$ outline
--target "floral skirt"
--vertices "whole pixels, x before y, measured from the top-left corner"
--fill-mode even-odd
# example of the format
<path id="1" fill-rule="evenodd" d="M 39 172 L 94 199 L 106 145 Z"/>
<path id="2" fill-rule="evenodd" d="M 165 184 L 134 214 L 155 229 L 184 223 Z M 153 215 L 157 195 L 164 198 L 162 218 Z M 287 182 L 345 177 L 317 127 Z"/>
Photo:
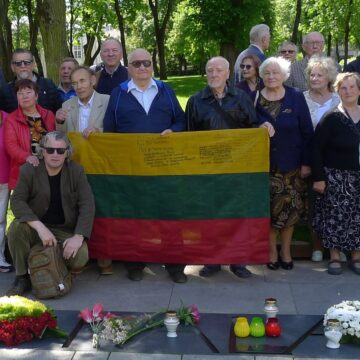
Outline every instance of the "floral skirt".
<path id="1" fill-rule="evenodd" d="M 360 250 L 360 171 L 341 170 L 330 168 L 325 168 L 326 182 L 326 189 L 324 194 L 318 194 L 315 205 L 315 212 L 313 220 L 313 224 L 314 228 L 321 239 L 325 248 L 344 250 L 350 251 L 353 250 Z"/>
<path id="2" fill-rule="evenodd" d="M 279 229 L 295 225 L 301 218 L 305 211 L 305 198 L 307 190 L 306 181 L 300 178 L 300 170 L 296 169 L 286 173 L 275 171 L 270 172 L 270 197 L 271 219 L 271 224 L 274 228 Z"/>

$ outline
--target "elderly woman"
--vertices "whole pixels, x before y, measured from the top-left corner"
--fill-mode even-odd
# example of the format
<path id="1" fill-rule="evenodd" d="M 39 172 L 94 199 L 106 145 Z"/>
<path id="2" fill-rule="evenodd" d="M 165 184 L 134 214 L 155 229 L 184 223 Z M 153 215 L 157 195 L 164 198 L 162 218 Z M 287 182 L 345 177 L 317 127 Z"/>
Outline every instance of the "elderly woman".
<path id="1" fill-rule="evenodd" d="M 263 87 L 263 83 L 259 75 L 259 67 L 261 63 L 258 57 L 252 54 L 249 54 L 243 58 L 240 65 L 240 69 L 242 80 L 236 84 L 236 87 L 244 91 L 249 94 L 256 90 L 261 90 Z"/>
<path id="2" fill-rule="evenodd" d="M 8 185 L 10 190 L 15 188 L 18 179 L 20 166 L 26 162 L 36 166 L 40 163 L 36 155 L 40 140 L 46 133 L 55 130 L 55 117 L 52 112 L 43 108 L 37 104 L 38 94 L 38 89 L 36 83 L 27 79 L 17 80 L 14 88 L 18 102 L 18 109 L 10 114 L 5 124 L 5 147 L 10 159 L 10 172 Z"/>
<path id="3" fill-rule="evenodd" d="M 298 48 L 293 42 L 289 41 L 284 41 L 279 47 L 278 52 L 279 56 L 283 57 L 284 58 L 292 63 L 296 61 L 297 54 L 298 52 Z"/>
<path id="4" fill-rule="evenodd" d="M 340 103 L 340 99 L 338 95 L 334 90 L 333 85 L 335 81 L 337 73 L 337 68 L 334 61 L 328 57 L 312 57 L 309 61 L 305 74 L 309 89 L 303 93 L 309 108 L 314 130 L 322 117 L 325 113 L 335 108 Z M 312 234 L 314 249 L 312 255 L 312 261 L 322 261 L 323 257 L 322 249 L 320 240 L 314 231 Z M 309 188 L 309 214 L 310 222 L 313 216 L 315 197 L 314 192 Z"/>
<path id="5" fill-rule="evenodd" d="M 314 228 L 321 238 L 324 247 L 330 249 L 330 261 L 328 265 L 328 273 L 334 275 L 342 274 L 342 265 L 340 261 L 340 250 L 351 251 L 350 267 L 356 274 L 360 275 L 360 137 L 360 107 L 357 102 L 360 94 L 360 77 L 354 73 L 344 73 L 338 75 L 335 85 L 336 90 L 342 100 L 337 108 L 325 115 L 316 128 L 314 140 L 313 161 L 313 168 L 314 190 L 320 194 L 315 205 L 315 211 L 313 223 Z"/>
<path id="6" fill-rule="evenodd" d="M 255 97 L 256 110 L 261 123 L 268 122 L 273 126 L 275 132 L 270 141 L 270 198 L 271 218 L 270 241 L 270 261 L 267 265 L 270 270 L 277 270 L 280 266 L 286 270 L 291 270 L 293 266 L 290 248 L 294 226 L 298 221 L 304 211 L 304 204 L 303 199 L 306 188 L 305 178 L 310 175 L 310 152 L 313 130 L 310 114 L 303 94 L 299 90 L 282 85 L 288 77 L 290 69 L 290 62 L 280 57 L 271 57 L 264 61 L 260 67 L 259 71 L 265 86 Z M 277 247 L 277 239 L 279 235 L 281 240 L 281 257 L 278 256 Z"/>

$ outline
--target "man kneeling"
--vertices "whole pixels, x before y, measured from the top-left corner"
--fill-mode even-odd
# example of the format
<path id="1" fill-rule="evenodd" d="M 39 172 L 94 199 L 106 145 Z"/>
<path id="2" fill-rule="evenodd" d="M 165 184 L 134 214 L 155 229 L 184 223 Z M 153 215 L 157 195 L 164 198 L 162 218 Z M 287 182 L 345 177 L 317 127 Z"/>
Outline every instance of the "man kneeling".
<path id="1" fill-rule="evenodd" d="M 56 246 L 58 242 L 62 247 L 63 256 L 68 267 L 73 270 L 80 269 L 85 266 L 88 260 L 88 249 L 85 240 L 90 237 L 95 211 L 94 199 L 84 171 L 82 167 L 70 159 L 72 152 L 72 146 L 64 133 L 57 131 L 46 134 L 41 140 L 39 152 L 40 164 L 35 167 L 30 164 L 26 163 L 20 168 L 20 177 L 11 197 L 11 206 L 15 219 L 10 226 L 8 232 L 8 241 L 16 272 L 16 279 L 12 288 L 8 290 L 7 295 L 21 295 L 31 289 L 27 260 L 31 249 L 36 243 L 41 243 L 45 246 Z"/>

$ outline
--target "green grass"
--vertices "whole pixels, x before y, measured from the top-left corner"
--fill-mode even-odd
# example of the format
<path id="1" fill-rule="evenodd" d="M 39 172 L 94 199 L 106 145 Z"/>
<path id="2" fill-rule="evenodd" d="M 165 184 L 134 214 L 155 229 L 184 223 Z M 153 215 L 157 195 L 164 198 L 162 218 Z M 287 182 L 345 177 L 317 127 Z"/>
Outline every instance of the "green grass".
<path id="1" fill-rule="evenodd" d="M 206 77 L 197 75 L 195 76 L 178 76 L 170 77 L 165 81 L 172 86 L 179 101 L 181 106 L 185 111 L 186 104 L 189 97 L 197 92 L 203 88 L 204 88 L 207 83 Z"/>

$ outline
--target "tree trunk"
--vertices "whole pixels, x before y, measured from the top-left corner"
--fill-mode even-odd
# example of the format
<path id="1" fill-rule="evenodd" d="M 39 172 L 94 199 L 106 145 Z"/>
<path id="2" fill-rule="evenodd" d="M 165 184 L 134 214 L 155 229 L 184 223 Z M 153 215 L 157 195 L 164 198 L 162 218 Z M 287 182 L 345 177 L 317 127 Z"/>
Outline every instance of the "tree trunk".
<path id="1" fill-rule="evenodd" d="M 41 5 L 39 9 L 39 21 L 40 29 L 43 41 L 47 73 L 47 77 L 51 78 L 54 82 L 58 82 L 58 70 L 61 59 L 67 55 L 66 30 L 65 15 L 66 9 L 65 0 L 38 0 Z"/>
<path id="2" fill-rule="evenodd" d="M 296 5 L 296 13 L 294 21 L 292 34 L 291 39 L 292 42 L 296 44 L 297 44 L 300 39 L 299 38 L 299 31 L 298 31 L 301 18 L 302 2 L 302 0 L 297 0 Z"/>
<path id="3" fill-rule="evenodd" d="M 43 76 L 43 68 L 38 50 L 37 45 L 37 40 L 39 28 L 39 12 L 38 14 L 39 9 L 40 8 L 36 7 L 35 11 L 33 9 L 32 2 L 31 0 L 26 0 L 26 5 L 29 24 L 30 47 L 30 50 L 34 56 L 37 67 L 38 73 Z M 33 10 L 35 12 L 34 16 L 33 15 Z"/>
<path id="4" fill-rule="evenodd" d="M 238 53 L 235 47 L 234 43 L 221 43 L 220 46 L 220 55 L 227 59 L 229 61 L 230 65 L 230 77 L 231 79 L 232 75 L 234 67 L 237 57 Z"/>
<path id="5" fill-rule="evenodd" d="M 154 27 L 158 53 L 160 72 L 159 70 L 160 79 L 164 80 L 167 79 L 166 63 L 165 56 L 165 36 L 166 28 L 168 24 L 173 8 L 174 0 L 166 0 L 165 12 L 161 24 L 159 17 L 159 7 L 158 0 L 149 0 L 149 6 L 151 10 L 153 17 Z"/>
<path id="6" fill-rule="evenodd" d="M 9 80 L 12 78 L 11 66 L 10 68 L 13 46 L 12 35 L 11 24 L 8 17 L 9 0 L 0 0 L 0 10 L 1 8 L 0 15 L 0 64 L 3 71 L 6 79 Z"/>
<path id="7" fill-rule="evenodd" d="M 73 48 L 73 43 L 74 35 L 73 37 L 75 19 L 74 16 L 74 0 L 70 0 L 70 13 L 69 32 L 69 39 L 68 50 L 69 54 L 72 58 L 76 58 L 74 57 Z"/>
<path id="8" fill-rule="evenodd" d="M 348 11 L 345 19 L 344 26 L 344 68 L 347 64 L 348 54 L 348 48 L 350 29 L 350 22 L 352 14 L 352 10 L 353 0 L 349 0 L 348 4 Z"/>
<path id="9" fill-rule="evenodd" d="M 126 49 L 126 45 L 125 30 L 124 19 L 121 13 L 120 9 L 119 0 L 114 0 L 114 6 L 117 17 L 121 40 L 123 56 L 123 61 L 125 66 L 129 65 L 128 64 L 127 53 Z"/>
<path id="10" fill-rule="evenodd" d="M 155 46 L 152 53 L 152 58 L 154 74 L 155 77 L 159 77 L 159 73 L 157 61 L 157 53 L 156 46 Z"/>
<path id="11" fill-rule="evenodd" d="M 337 60 L 338 62 L 340 58 L 339 47 L 339 41 L 340 40 L 336 39 L 335 47 L 335 51 Z"/>
<path id="12" fill-rule="evenodd" d="M 329 57 L 331 56 L 332 42 L 332 36 L 330 32 L 327 37 L 327 56 Z"/>

